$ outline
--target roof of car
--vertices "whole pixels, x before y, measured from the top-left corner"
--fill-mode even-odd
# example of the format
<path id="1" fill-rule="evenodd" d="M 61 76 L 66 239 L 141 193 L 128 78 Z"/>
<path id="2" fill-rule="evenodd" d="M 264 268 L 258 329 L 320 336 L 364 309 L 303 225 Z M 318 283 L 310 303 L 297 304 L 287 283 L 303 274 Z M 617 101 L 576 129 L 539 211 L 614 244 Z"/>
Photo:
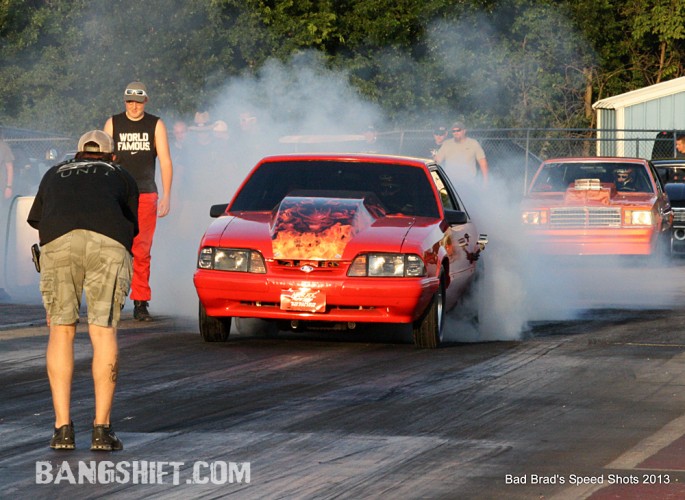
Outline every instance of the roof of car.
<path id="1" fill-rule="evenodd" d="M 630 157 L 618 157 L 596 156 L 591 157 L 567 157 L 551 158 L 543 161 L 546 163 L 579 163 L 583 162 L 592 163 L 605 163 L 609 162 L 614 163 L 639 163 L 647 165 L 648 161 L 644 158 Z"/>
<path id="2" fill-rule="evenodd" d="M 398 155 L 367 153 L 290 153 L 288 154 L 280 154 L 267 156 L 261 159 L 258 163 L 273 162 L 312 161 L 334 161 L 357 162 L 399 163 L 429 166 L 435 163 L 429 159 Z"/>
<path id="3" fill-rule="evenodd" d="M 685 159 L 660 159 L 658 160 L 652 160 L 652 163 L 656 166 L 680 166 L 685 167 Z"/>

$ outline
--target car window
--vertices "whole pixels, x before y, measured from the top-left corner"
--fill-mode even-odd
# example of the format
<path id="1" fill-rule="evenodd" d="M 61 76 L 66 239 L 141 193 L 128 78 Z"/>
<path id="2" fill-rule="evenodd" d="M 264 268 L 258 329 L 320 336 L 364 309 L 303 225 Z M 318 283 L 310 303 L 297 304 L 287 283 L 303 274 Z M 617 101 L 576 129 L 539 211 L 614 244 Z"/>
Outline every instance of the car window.
<path id="1" fill-rule="evenodd" d="M 451 195 L 450 191 L 446 185 L 446 183 L 441 176 L 439 171 L 435 170 L 431 172 L 431 174 L 438 190 L 444 209 L 458 210 L 458 205 Z"/>
<path id="2" fill-rule="evenodd" d="M 651 172 L 653 178 L 654 178 L 657 189 L 658 194 L 662 194 L 665 192 L 664 183 L 655 165 L 649 162 L 649 168 Z"/>
<path id="3" fill-rule="evenodd" d="M 327 196 L 344 197 L 358 197 L 360 192 L 369 192 L 374 194 L 380 201 L 386 213 L 417 216 L 438 217 L 439 213 L 436 200 L 428 177 L 423 169 L 413 166 L 364 162 L 348 162 L 319 160 L 305 161 L 270 162 L 262 164 L 250 177 L 236 196 L 229 209 L 231 211 L 271 211 L 290 193 L 296 192 L 323 193 Z"/>
<path id="4" fill-rule="evenodd" d="M 636 190 L 642 192 L 652 192 L 653 188 L 647 171 L 642 163 L 620 162 L 551 162 L 543 165 L 530 189 L 531 192 L 545 192 L 564 191 L 575 184 L 576 180 L 583 179 L 597 179 L 602 184 L 616 184 L 616 171 L 629 168 L 634 172 Z"/>

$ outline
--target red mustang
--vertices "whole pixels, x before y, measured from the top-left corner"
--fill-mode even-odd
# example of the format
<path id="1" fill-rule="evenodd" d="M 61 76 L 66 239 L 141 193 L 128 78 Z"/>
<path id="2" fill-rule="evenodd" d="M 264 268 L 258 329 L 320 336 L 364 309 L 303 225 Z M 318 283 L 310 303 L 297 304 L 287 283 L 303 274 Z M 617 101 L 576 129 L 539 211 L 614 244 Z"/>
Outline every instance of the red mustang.
<path id="1" fill-rule="evenodd" d="M 539 168 L 521 205 L 522 221 L 527 239 L 535 251 L 551 254 L 580 255 L 651 255 L 667 249 L 673 215 L 669 201 L 662 182 L 653 164 L 647 160 L 636 158 L 587 157 L 583 158 L 557 158 L 544 161 Z"/>
<path id="2" fill-rule="evenodd" d="M 357 323 L 413 323 L 414 343 L 420 347 L 437 347 L 443 340 L 443 312 L 454 306 L 474 278 L 477 260 L 488 239 L 479 233 L 441 168 L 430 161 L 413 158 L 364 154 L 298 154 L 266 157 L 259 162 L 244 181 L 228 205 L 213 205 L 209 214 L 216 218 L 205 232 L 200 245 L 194 282 L 200 301 L 200 332 L 205 341 L 226 341 L 233 317 L 267 319 L 294 329 L 320 326 L 354 328 Z"/>

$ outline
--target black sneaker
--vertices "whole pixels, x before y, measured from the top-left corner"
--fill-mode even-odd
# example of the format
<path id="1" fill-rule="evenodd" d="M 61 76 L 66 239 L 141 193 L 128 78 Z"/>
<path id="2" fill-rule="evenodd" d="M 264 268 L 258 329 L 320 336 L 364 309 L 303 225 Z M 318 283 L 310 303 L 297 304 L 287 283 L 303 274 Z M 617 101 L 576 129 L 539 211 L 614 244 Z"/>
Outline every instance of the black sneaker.
<path id="1" fill-rule="evenodd" d="M 123 444 L 113 431 L 110 425 L 106 425 L 93 425 L 91 447 L 91 451 L 118 451 L 123 450 Z"/>
<path id="2" fill-rule="evenodd" d="M 134 311 L 133 316 L 135 320 L 148 322 L 153 320 L 148 310 L 148 301 L 134 301 Z"/>
<path id="3" fill-rule="evenodd" d="M 62 426 L 58 429 L 54 429 L 54 432 L 50 442 L 50 448 L 57 450 L 71 450 L 75 449 L 75 438 L 73 424 L 71 421 L 70 424 Z"/>

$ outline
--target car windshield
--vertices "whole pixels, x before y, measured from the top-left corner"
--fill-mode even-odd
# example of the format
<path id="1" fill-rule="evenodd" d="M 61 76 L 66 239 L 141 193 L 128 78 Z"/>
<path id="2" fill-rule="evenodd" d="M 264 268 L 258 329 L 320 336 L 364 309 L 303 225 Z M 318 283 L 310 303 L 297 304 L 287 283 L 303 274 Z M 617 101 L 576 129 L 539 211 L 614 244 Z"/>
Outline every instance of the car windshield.
<path id="1" fill-rule="evenodd" d="M 557 163 L 553 162 L 544 165 L 531 188 L 530 192 L 545 192 L 564 191 L 568 188 L 574 186 L 576 180 L 583 179 L 598 179 L 601 184 L 612 184 L 621 191 L 618 181 L 622 178 L 624 171 L 630 171 L 630 176 L 633 188 L 631 190 L 639 192 L 653 192 L 653 187 L 650 181 L 648 173 L 644 165 L 639 163 L 623 162 L 561 162 Z"/>
<path id="2" fill-rule="evenodd" d="M 247 182 L 237 194 L 229 210 L 233 212 L 244 211 L 271 211 L 287 194 L 305 191 L 338 197 L 356 197 L 361 192 L 369 192 L 375 194 L 388 214 L 396 214 L 431 217 L 435 218 L 439 217 L 439 211 L 430 179 L 422 168 L 404 165 L 360 162 L 327 161 L 321 160 L 269 162 L 261 165 L 250 177 Z"/>

